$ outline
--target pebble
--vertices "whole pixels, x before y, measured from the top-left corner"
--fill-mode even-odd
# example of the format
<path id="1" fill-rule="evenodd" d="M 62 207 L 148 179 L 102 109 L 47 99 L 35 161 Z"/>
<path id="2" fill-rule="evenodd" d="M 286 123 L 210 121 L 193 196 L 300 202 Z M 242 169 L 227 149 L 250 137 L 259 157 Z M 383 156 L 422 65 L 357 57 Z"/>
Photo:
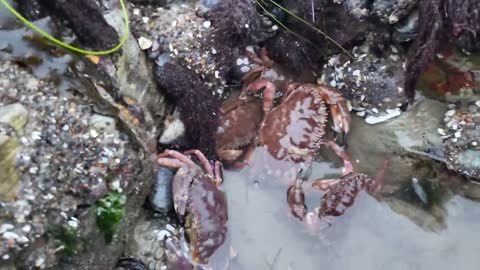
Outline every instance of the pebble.
<path id="1" fill-rule="evenodd" d="M 4 223 L 6 224 L 2 224 L 0 227 L 0 234 L 2 234 L 10 230 L 14 229 L 14 226 L 11 224 L 10 224 Z"/>
<path id="2" fill-rule="evenodd" d="M 10 255 L 8 254 L 4 254 L 2 257 L 3 260 L 8 260 L 10 257 Z"/>
<path id="3" fill-rule="evenodd" d="M 442 136 L 446 136 L 446 135 L 445 131 L 441 128 L 438 128 L 437 130 L 438 134 L 440 134 Z"/>
<path id="4" fill-rule="evenodd" d="M 471 143 L 473 147 L 474 146 L 477 146 L 479 144 L 475 141 Z"/>
<path id="5" fill-rule="evenodd" d="M 210 28 L 211 24 L 211 22 L 209 21 L 204 21 L 202 25 L 203 27 L 207 29 Z"/>
<path id="6" fill-rule="evenodd" d="M 400 110 L 396 110 L 391 113 L 380 116 L 369 116 L 365 119 L 366 123 L 371 124 L 376 124 L 387 121 L 388 120 L 397 117 L 401 115 L 401 111 Z"/>
<path id="7" fill-rule="evenodd" d="M 21 245 L 25 244 L 29 242 L 29 239 L 25 236 L 21 236 L 15 241 Z"/>
<path id="8" fill-rule="evenodd" d="M 42 139 L 41 134 L 41 132 L 37 131 L 32 131 L 31 136 L 32 140 L 37 141 Z"/>
<path id="9" fill-rule="evenodd" d="M 90 132 L 90 136 L 91 138 L 95 138 L 99 135 L 97 131 L 95 129 L 91 129 Z"/>
<path id="10" fill-rule="evenodd" d="M 120 182 L 119 180 L 115 180 L 115 181 L 109 183 L 109 187 L 111 190 L 121 192 L 122 190 L 120 186 Z"/>
<path id="11" fill-rule="evenodd" d="M 455 132 L 454 136 L 457 138 L 460 138 L 461 137 L 461 133 L 462 132 L 459 131 Z"/>
<path id="12" fill-rule="evenodd" d="M 172 233 L 170 231 L 166 230 L 162 230 L 158 233 L 158 237 L 157 239 L 158 241 L 162 241 L 167 238 L 170 237 L 171 237 Z"/>
<path id="13" fill-rule="evenodd" d="M 475 102 L 475 105 L 479 107 L 480 107 L 480 100 L 479 100 Z"/>
<path id="14" fill-rule="evenodd" d="M 357 114 L 355 115 L 362 117 L 364 117 L 366 115 L 366 111 L 360 111 L 355 113 Z"/>
<path id="15" fill-rule="evenodd" d="M 173 233 L 175 233 L 176 230 L 175 229 L 171 224 L 167 224 L 165 227 L 165 229 Z"/>
<path id="16" fill-rule="evenodd" d="M 146 38 L 142 37 L 141 36 L 138 40 L 138 43 L 141 49 L 143 50 L 150 49 L 148 48 L 152 47 L 153 42 L 150 40 Z"/>
<path id="17" fill-rule="evenodd" d="M 74 229 L 77 229 L 78 227 L 78 221 L 74 220 L 70 220 L 67 222 L 68 226 L 69 226 Z"/>
<path id="18" fill-rule="evenodd" d="M 451 117 L 454 115 L 455 115 L 456 110 L 455 112 L 455 110 L 450 110 L 446 112 L 446 116 Z"/>
<path id="19" fill-rule="evenodd" d="M 11 232 L 7 232 L 9 231 L 6 232 L 2 234 L 2 238 L 8 240 L 17 240 L 19 237 L 19 235 L 15 233 Z"/>
<path id="20" fill-rule="evenodd" d="M 24 226 L 23 225 L 22 230 L 23 232 L 28 233 L 31 231 L 31 226 L 32 225 L 28 224 Z"/>
<path id="21" fill-rule="evenodd" d="M 392 14 L 392 15 L 389 16 L 388 20 L 390 24 L 394 24 L 398 22 L 399 19 L 398 16 Z"/>
<path id="22" fill-rule="evenodd" d="M 45 258 L 41 257 L 39 259 L 38 257 L 35 261 L 35 267 L 40 268 L 44 268 L 45 266 Z"/>

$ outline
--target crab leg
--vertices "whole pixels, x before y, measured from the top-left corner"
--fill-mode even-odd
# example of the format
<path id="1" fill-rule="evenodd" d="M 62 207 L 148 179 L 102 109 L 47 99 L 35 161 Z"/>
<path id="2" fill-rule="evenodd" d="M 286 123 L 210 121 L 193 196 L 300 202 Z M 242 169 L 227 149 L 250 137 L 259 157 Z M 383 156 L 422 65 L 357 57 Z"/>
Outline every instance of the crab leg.
<path id="1" fill-rule="evenodd" d="M 367 192 L 373 197 L 379 199 L 378 196 L 383 188 L 384 186 L 384 178 L 388 167 L 389 161 L 390 160 L 385 160 L 382 167 L 373 180 L 373 184 L 371 186 L 367 187 Z"/>
<path id="2" fill-rule="evenodd" d="M 342 179 L 317 179 L 312 182 L 312 187 L 325 192 L 329 191 L 331 188 L 332 187 L 336 185 Z"/>
<path id="3" fill-rule="evenodd" d="M 253 52 L 247 49 L 246 48 L 245 53 L 248 59 L 249 59 L 256 64 L 262 66 L 268 67 L 272 67 L 273 66 L 273 62 L 272 61 L 268 56 L 267 48 L 263 47 L 260 52 L 260 53 L 259 57 L 255 52 Z"/>
<path id="4" fill-rule="evenodd" d="M 287 202 L 293 215 L 301 220 L 305 219 L 304 218 L 307 213 L 307 208 L 305 204 L 305 195 L 302 186 L 303 182 L 307 181 L 310 175 L 311 171 L 311 166 L 309 166 L 306 173 L 302 170 L 299 171 L 295 180 L 293 184 L 288 188 L 287 193 Z"/>
<path id="5" fill-rule="evenodd" d="M 268 55 L 268 51 L 267 51 L 266 47 L 262 47 L 261 51 L 260 52 L 260 57 L 262 61 L 262 65 L 269 67 L 273 67 L 273 62 Z"/>
<path id="6" fill-rule="evenodd" d="M 202 152 L 197 149 L 193 149 L 183 152 L 187 155 L 189 155 L 194 154 L 199 160 L 202 165 L 209 175 L 214 176 L 214 174 L 209 162 Z"/>
<path id="7" fill-rule="evenodd" d="M 326 103 L 330 105 L 331 113 L 333 118 L 334 126 L 335 131 L 339 133 L 342 132 L 346 134 L 349 132 L 351 116 L 346 105 L 346 100 L 342 96 L 335 88 L 327 86 L 322 85 L 320 86 L 316 86 L 316 88 L 319 93 L 325 101 Z"/>
<path id="8" fill-rule="evenodd" d="M 215 183 L 218 187 L 221 183 L 222 185 L 223 180 L 221 174 L 221 162 L 217 161 L 215 161 L 214 169 L 215 175 L 214 174 Z"/>
<path id="9" fill-rule="evenodd" d="M 269 112 L 272 107 L 273 103 L 274 96 L 275 98 L 276 89 L 275 85 L 270 81 L 266 79 L 259 79 L 249 84 L 242 91 L 239 98 L 244 99 L 248 92 L 258 92 L 264 89 L 263 94 L 263 108 L 265 112 Z"/>
<path id="10" fill-rule="evenodd" d="M 344 164 L 342 172 L 342 176 L 344 176 L 348 174 L 353 173 L 353 165 L 347 153 L 339 146 L 334 142 L 326 139 L 325 144 L 327 145 L 343 160 Z M 317 179 L 312 182 L 312 187 L 323 191 L 327 191 L 333 186 L 337 184 L 340 180 L 341 179 Z"/>
<path id="11" fill-rule="evenodd" d="M 243 155 L 243 158 L 239 161 L 234 162 L 230 167 L 231 169 L 238 170 L 242 169 L 249 165 L 253 157 L 256 147 L 257 144 L 256 143 L 252 143 L 248 148 Z"/>
<path id="12" fill-rule="evenodd" d="M 248 82 L 254 81 L 255 78 L 258 77 L 259 73 L 265 70 L 268 67 L 262 66 L 256 66 L 251 70 L 247 72 L 243 77 L 242 75 L 241 82 L 246 83 L 250 83 Z"/>
<path id="13" fill-rule="evenodd" d="M 325 143 L 342 159 L 344 163 L 344 167 L 342 171 L 342 176 L 352 173 L 353 173 L 353 165 L 350 158 L 346 152 L 339 146 L 334 142 L 329 140 L 325 141 Z"/>
<path id="14" fill-rule="evenodd" d="M 195 163 L 189 158 L 185 155 L 177 151 L 173 150 L 167 150 L 157 156 L 157 163 L 162 166 L 173 168 L 179 168 L 184 164 L 190 165 L 194 165 L 195 167 Z"/>

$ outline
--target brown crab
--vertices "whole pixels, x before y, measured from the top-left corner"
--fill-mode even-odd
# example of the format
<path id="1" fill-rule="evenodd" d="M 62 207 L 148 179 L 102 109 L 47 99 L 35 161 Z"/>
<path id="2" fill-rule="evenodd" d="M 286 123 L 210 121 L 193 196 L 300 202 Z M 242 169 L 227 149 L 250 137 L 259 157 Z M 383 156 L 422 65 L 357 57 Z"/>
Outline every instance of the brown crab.
<path id="1" fill-rule="evenodd" d="M 209 261 L 214 254 L 224 247 L 227 237 L 227 223 L 228 219 L 227 206 L 227 200 L 225 194 L 217 187 L 222 181 L 220 177 L 220 163 L 216 161 L 214 169 L 204 155 L 199 150 L 191 150 L 187 151 L 183 154 L 172 150 L 167 150 L 159 155 L 157 161 L 159 165 L 178 169 L 173 180 L 172 188 L 174 204 L 174 208 L 180 221 L 184 222 L 185 230 L 188 237 L 191 254 L 191 265 L 209 265 L 216 262 Z M 179 262 L 185 262 L 187 257 L 181 250 L 174 248 L 181 245 L 175 237 L 166 242 L 167 247 L 170 251 L 170 264 L 175 265 Z M 203 167 L 198 166 L 188 155 L 194 154 Z M 172 269 L 188 269 L 179 267 L 175 268 Z"/>
<path id="2" fill-rule="evenodd" d="M 245 166 L 244 160 L 249 160 L 255 148 L 258 134 L 264 116 L 261 101 L 255 97 L 249 96 L 244 99 L 239 99 L 237 94 L 233 94 L 221 104 L 219 111 L 219 127 L 216 134 L 217 153 L 226 167 L 237 169 L 241 168 Z"/>
<path id="3" fill-rule="evenodd" d="M 322 143 L 325 132 L 325 128 L 328 117 L 326 110 L 325 99 L 329 105 L 335 103 L 331 108 L 341 108 L 342 116 L 333 119 L 337 119 L 337 126 L 342 126 L 342 131 L 348 133 L 350 117 L 342 97 L 333 88 L 311 84 L 292 84 L 287 88 L 281 103 L 266 114 L 263 113 L 258 99 L 248 95 L 239 100 L 235 95 L 223 103 L 220 108 L 220 124 L 216 135 L 217 147 L 217 153 L 225 164 L 237 169 L 244 167 L 250 161 L 254 149 L 257 144 L 263 145 L 275 159 L 297 163 L 304 162 L 312 157 Z"/>
<path id="4" fill-rule="evenodd" d="M 355 172 L 349 157 L 339 146 L 331 142 L 326 142 L 336 154 L 342 158 L 344 162 L 344 166 L 341 178 L 337 179 L 319 179 L 313 181 L 312 186 L 315 189 L 321 190 L 326 192 L 322 198 L 320 207 L 316 208 L 313 212 L 307 213 L 307 209 L 305 205 L 305 196 L 302 185 L 307 180 L 308 174 L 299 175 L 292 185 L 289 188 L 287 192 L 287 198 L 292 214 L 301 220 L 304 220 L 311 231 L 319 231 L 319 222 L 323 222 L 331 226 L 334 218 L 343 215 L 346 210 L 354 204 L 356 196 L 363 190 L 378 200 L 383 186 L 383 180 L 389 161 L 385 161 L 382 168 L 374 178 L 362 173 Z"/>
<path id="5" fill-rule="evenodd" d="M 281 91 L 285 95 L 299 91 L 304 92 L 307 87 L 310 97 L 316 100 L 312 101 L 320 106 L 325 107 L 325 103 L 329 106 L 333 120 L 335 132 L 347 134 L 349 130 L 350 115 L 346 105 L 346 101 L 336 89 L 332 87 L 324 85 L 306 84 L 294 83 L 290 77 L 268 57 L 267 49 L 264 47 L 258 55 L 246 49 L 247 57 L 253 61 L 257 66 L 245 75 L 242 80 L 245 86 L 239 98 L 245 98 L 248 92 L 256 92 L 263 91 L 263 110 L 268 113 L 273 106 L 273 102 L 277 91 Z"/>

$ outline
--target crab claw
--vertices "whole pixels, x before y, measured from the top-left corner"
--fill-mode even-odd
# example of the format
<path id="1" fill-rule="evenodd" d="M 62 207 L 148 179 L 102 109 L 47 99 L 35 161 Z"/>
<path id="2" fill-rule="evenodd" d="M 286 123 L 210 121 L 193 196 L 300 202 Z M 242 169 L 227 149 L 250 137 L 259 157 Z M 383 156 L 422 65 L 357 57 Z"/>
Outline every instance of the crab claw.
<path id="1" fill-rule="evenodd" d="M 290 208 L 292 215 L 299 219 L 303 220 L 307 213 L 307 208 L 305 204 L 305 195 L 302 186 L 303 182 L 307 180 L 311 172 L 311 166 L 306 170 L 306 171 L 302 169 L 298 172 L 297 176 L 292 185 L 288 188 L 287 193 L 287 201 Z"/>
<path id="2" fill-rule="evenodd" d="M 346 104 L 346 101 L 338 91 L 338 90 L 334 88 L 329 86 L 322 85 L 317 87 L 319 93 L 325 101 L 330 107 L 332 118 L 333 118 L 334 130 L 338 133 L 348 134 L 350 128 L 350 124 L 351 118 L 349 111 Z"/>
<path id="3" fill-rule="evenodd" d="M 276 89 L 275 85 L 270 81 L 266 79 L 259 79 L 247 85 L 242 91 L 242 92 L 239 97 L 241 99 L 246 99 L 246 96 L 248 92 L 254 92 L 252 93 L 258 92 L 263 90 L 263 108 L 265 112 L 269 112 L 273 105 L 273 101 L 275 97 Z"/>
<path id="4" fill-rule="evenodd" d="M 181 249 L 181 240 L 174 236 L 165 239 L 165 248 L 166 246 L 165 252 L 169 269 L 188 270 L 192 270 L 195 268 L 192 264 L 187 258 L 185 253 Z"/>

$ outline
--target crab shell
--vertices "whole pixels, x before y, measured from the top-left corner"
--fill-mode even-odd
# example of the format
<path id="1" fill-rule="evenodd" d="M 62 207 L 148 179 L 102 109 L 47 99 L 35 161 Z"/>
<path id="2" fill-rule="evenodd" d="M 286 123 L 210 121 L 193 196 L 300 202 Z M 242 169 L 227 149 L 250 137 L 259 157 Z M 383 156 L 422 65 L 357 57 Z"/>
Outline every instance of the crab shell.
<path id="1" fill-rule="evenodd" d="M 311 157 L 313 153 L 320 145 L 325 132 L 325 127 L 328 116 L 325 103 L 322 98 L 313 85 L 301 85 L 289 93 L 278 106 L 268 113 L 262 125 L 260 132 L 260 141 L 267 149 L 270 154 L 275 158 L 279 160 L 289 160 L 297 163 L 302 162 Z"/>
<path id="2" fill-rule="evenodd" d="M 250 96 L 246 97 L 244 100 L 238 99 L 238 95 L 233 95 L 223 103 L 220 108 L 219 127 L 216 134 L 217 152 L 225 164 L 240 159 L 242 155 L 242 151 L 236 151 L 251 144 L 255 139 L 258 133 L 264 114 L 261 101 L 257 98 Z"/>
<path id="3" fill-rule="evenodd" d="M 227 200 L 224 192 L 218 189 L 210 176 L 204 174 L 193 179 L 190 186 L 189 197 L 187 205 L 186 222 L 186 230 L 189 237 L 190 247 L 192 251 L 192 257 L 195 263 L 207 264 L 209 257 L 213 255 L 215 251 L 223 245 L 227 236 L 227 229 L 228 213 Z"/>
<path id="4" fill-rule="evenodd" d="M 318 214 L 320 219 L 328 219 L 331 217 L 336 217 L 341 215 L 350 207 L 354 204 L 356 196 L 360 191 L 368 189 L 371 187 L 375 180 L 365 174 L 357 173 L 351 173 L 342 177 L 338 183 L 331 187 L 329 191 L 323 196 Z"/>

